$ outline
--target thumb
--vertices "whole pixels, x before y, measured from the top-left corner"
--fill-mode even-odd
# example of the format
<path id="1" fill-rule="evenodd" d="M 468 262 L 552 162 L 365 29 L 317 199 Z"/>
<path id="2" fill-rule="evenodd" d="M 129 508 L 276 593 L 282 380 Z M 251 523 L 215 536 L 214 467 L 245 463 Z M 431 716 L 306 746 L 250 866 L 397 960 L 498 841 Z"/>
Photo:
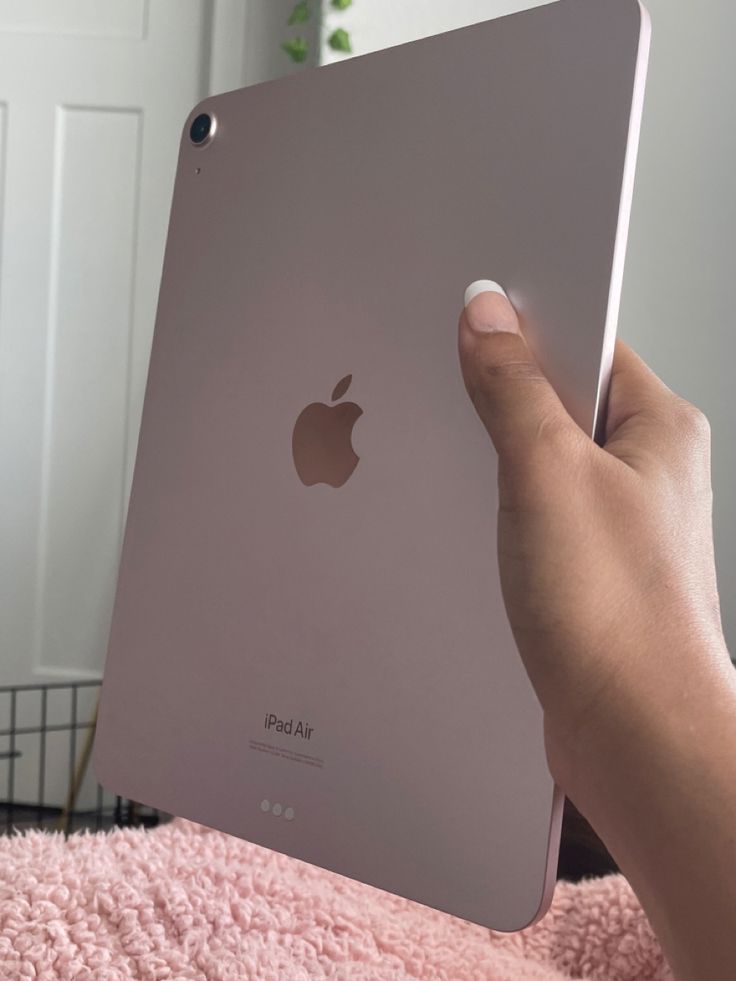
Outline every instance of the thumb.
<path id="1" fill-rule="evenodd" d="M 579 431 L 540 368 L 521 334 L 517 315 L 502 287 L 492 281 L 482 280 L 471 284 L 465 292 L 465 307 L 459 322 L 459 349 L 462 374 L 470 397 L 500 457 L 509 463 L 528 459 L 531 453 L 545 445 L 555 444 Z"/>

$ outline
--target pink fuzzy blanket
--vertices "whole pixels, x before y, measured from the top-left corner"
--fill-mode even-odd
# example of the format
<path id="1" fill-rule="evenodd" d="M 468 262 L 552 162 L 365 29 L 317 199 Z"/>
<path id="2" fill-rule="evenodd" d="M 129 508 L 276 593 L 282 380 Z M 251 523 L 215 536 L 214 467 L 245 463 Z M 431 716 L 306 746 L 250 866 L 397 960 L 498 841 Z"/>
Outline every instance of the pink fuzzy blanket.
<path id="1" fill-rule="evenodd" d="M 117 830 L 108 834 L 76 834 L 67 841 L 60 835 L 35 832 L 0 838 L 0 978 L 78 981 L 117 981 L 121 979 L 222 981 L 333 978 L 349 981 L 416 979 L 495 981 L 561 981 L 572 977 L 613 981 L 668 981 L 672 978 L 648 922 L 625 879 L 618 874 L 577 884 L 558 883 L 551 912 L 535 926 L 514 935 L 496 933 L 270 851 L 180 819 L 153 831 Z"/>

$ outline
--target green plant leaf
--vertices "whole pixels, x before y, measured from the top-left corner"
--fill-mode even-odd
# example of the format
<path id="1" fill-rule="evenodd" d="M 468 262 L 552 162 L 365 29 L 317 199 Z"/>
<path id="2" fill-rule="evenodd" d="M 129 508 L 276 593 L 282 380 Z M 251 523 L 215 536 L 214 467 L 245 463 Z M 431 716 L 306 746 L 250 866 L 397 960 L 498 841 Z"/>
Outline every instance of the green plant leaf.
<path id="1" fill-rule="evenodd" d="M 301 37 L 296 37 L 282 43 L 281 47 L 289 56 L 294 63 L 301 63 L 305 61 L 308 55 L 309 47 L 307 40 Z"/>
<path id="2" fill-rule="evenodd" d="M 342 28 L 338 28 L 332 33 L 328 39 L 328 44 L 333 50 L 345 53 L 352 53 L 352 49 L 349 35 L 347 31 Z"/>
<path id="3" fill-rule="evenodd" d="M 309 4 L 306 0 L 299 0 L 301 1 L 296 3 L 288 20 L 288 24 L 291 26 L 304 23 L 308 21 L 311 15 Z"/>
<path id="4" fill-rule="evenodd" d="M 344 10 L 351 6 L 353 0 L 331 0 L 332 7 L 338 10 Z"/>

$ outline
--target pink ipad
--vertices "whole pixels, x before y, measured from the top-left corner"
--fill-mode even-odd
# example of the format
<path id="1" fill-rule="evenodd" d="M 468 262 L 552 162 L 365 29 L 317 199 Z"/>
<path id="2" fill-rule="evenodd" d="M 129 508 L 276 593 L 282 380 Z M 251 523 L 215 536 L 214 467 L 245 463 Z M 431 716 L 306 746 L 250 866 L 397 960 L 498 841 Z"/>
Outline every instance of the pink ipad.
<path id="1" fill-rule="evenodd" d="M 546 766 L 542 712 L 514 645 L 501 597 L 496 558 L 496 460 L 464 389 L 456 351 L 457 321 L 466 285 L 479 277 L 499 280 L 520 313 L 526 335 L 575 420 L 592 436 L 603 413 L 619 301 L 648 50 L 648 19 L 637 0 L 561 0 L 546 6 L 202 101 L 183 128 L 145 403 L 104 680 L 95 754 L 97 776 L 113 791 L 497 930 L 517 931 L 544 915 L 555 884 L 562 800 Z"/>

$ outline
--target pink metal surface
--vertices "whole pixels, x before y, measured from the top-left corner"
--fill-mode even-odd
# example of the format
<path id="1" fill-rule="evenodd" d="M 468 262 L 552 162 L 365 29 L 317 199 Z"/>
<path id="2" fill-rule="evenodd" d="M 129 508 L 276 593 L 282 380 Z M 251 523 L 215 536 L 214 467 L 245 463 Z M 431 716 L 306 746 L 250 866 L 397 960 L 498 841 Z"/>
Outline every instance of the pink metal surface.
<path id="1" fill-rule="evenodd" d="M 519 312 L 526 335 L 574 418 L 591 434 L 609 373 L 626 238 L 648 44 L 648 21 L 636 0 L 563 0 L 547 6 L 207 100 L 194 109 L 183 132 L 138 452 L 102 696 L 94 764 L 101 781 L 115 791 L 498 930 L 513 931 L 540 919 L 552 898 L 563 800 L 546 767 L 541 710 L 518 656 L 503 608 L 496 561 L 496 460 L 462 385 L 456 351 L 456 325 L 464 287 L 487 276 L 502 282 Z M 202 110 L 217 116 L 217 133 L 206 149 L 188 144 L 188 122 Z M 333 387 L 351 373 L 349 390 L 295 434 L 295 422 L 310 403 L 330 405 Z M 326 418 L 330 435 L 329 466 L 314 461 Z M 345 438 L 353 423 L 352 444 L 359 461 L 344 479 Z"/>

